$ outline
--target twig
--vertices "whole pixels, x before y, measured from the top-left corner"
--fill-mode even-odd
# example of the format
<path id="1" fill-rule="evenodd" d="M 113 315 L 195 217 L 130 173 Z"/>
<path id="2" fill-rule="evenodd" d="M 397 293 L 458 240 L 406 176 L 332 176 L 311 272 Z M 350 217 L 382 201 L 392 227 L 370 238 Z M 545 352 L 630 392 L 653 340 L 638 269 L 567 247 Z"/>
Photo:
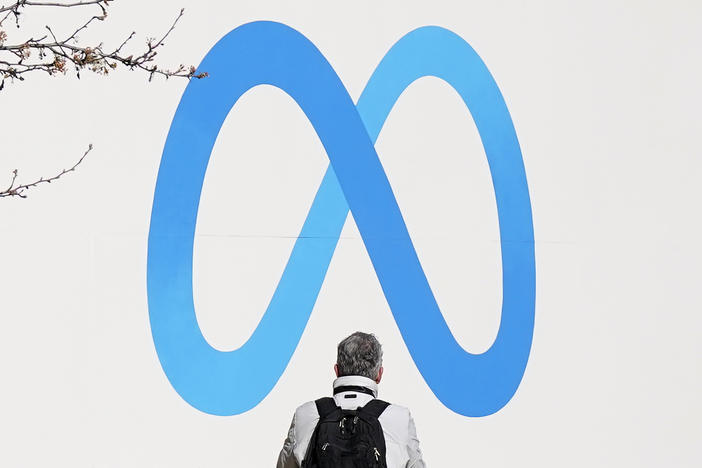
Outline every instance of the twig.
<path id="1" fill-rule="evenodd" d="M 15 186 L 15 183 L 18 176 L 18 170 L 14 169 L 12 172 L 12 179 L 8 188 L 0 192 L 0 198 L 7 197 L 12 197 L 14 196 L 22 198 L 27 198 L 26 191 L 45 183 L 50 183 L 57 180 L 66 174 L 74 171 L 82 163 L 85 158 L 93 149 L 93 145 L 90 143 L 86 151 L 74 165 L 68 169 L 64 169 L 59 173 L 53 177 L 47 178 L 42 177 L 34 182 Z"/>

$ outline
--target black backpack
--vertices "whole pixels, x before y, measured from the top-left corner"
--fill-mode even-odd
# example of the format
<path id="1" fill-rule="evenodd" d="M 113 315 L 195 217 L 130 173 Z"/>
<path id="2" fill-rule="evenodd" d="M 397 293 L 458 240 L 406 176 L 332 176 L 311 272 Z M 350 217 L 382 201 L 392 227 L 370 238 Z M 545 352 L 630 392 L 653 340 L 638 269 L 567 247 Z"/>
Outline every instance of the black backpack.
<path id="1" fill-rule="evenodd" d="M 320 419 L 313 433 L 301 466 L 303 468 L 387 468 L 385 438 L 378 418 L 389 404 L 381 400 L 375 399 L 370 401 L 366 405 L 355 410 L 348 410 L 338 407 L 333 398 L 327 397 L 315 401 Z"/>

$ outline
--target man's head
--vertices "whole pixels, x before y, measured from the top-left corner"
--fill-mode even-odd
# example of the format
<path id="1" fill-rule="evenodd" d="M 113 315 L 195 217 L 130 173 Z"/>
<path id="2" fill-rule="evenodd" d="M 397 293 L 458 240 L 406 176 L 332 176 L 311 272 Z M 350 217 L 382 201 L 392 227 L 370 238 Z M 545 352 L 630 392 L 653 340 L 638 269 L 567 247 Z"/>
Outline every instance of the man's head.
<path id="1" fill-rule="evenodd" d="M 367 377 L 379 383 L 381 379 L 383 371 L 382 362 L 382 348 L 380 344 L 373 334 L 368 334 L 360 332 L 355 332 L 340 342 L 337 349 L 337 363 L 334 367 L 337 376 L 358 375 Z"/>

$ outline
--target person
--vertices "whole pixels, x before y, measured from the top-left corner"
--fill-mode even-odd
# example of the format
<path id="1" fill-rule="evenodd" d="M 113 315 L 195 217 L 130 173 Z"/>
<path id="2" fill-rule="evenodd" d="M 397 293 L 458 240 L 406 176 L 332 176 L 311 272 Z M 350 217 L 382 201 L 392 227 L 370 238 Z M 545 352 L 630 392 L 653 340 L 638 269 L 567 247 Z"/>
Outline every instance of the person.
<path id="1" fill-rule="evenodd" d="M 337 361 L 333 368 L 337 377 L 333 383 L 333 400 L 327 399 L 333 408 L 334 404 L 344 410 L 355 410 L 362 411 L 362 407 L 375 399 L 376 403 L 368 406 L 380 406 L 382 412 L 377 418 L 381 428 L 385 444 L 385 460 L 388 468 L 425 468 L 416 432 L 415 424 L 409 410 L 405 407 L 385 403 L 377 399 L 379 384 L 383 375 L 382 358 L 382 347 L 374 335 L 360 332 L 356 332 L 341 341 L 337 349 Z M 311 456 L 307 452 L 320 418 L 318 405 L 314 400 L 297 407 L 277 462 L 277 468 L 296 468 L 301 467 L 306 456 Z"/>

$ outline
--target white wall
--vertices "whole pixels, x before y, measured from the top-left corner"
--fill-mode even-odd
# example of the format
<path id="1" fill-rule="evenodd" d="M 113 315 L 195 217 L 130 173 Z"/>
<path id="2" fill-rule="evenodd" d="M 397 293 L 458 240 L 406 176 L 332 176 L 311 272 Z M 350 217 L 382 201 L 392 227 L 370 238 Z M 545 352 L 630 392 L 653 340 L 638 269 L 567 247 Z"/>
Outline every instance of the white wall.
<path id="1" fill-rule="evenodd" d="M 522 384 L 510 404 L 492 416 L 471 419 L 448 411 L 434 396 L 413 363 L 391 315 L 353 219 L 349 217 L 310 322 L 281 381 L 260 405 L 245 414 L 223 418 L 194 410 L 173 390 L 161 369 L 151 338 L 146 298 L 146 248 L 153 191 L 165 137 L 186 82 L 177 80 L 147 83 L 144 76 L 122 72 L 110 78 L 33 78 L 0 91 L 0 169 L 7 177 L 16 166 L 27 180 L 70 165 L 91 141 L 96 148 L 80 169 L 57 183 L 31 192 L 28 200 L 0 199 L 0 357 L 0 466 L 125 467 L 272 466 L 296 405 L 329 392 L 336 342 L 356 329 L 375 332 L 384 345 L 386 370 L 380 396 L 412 408 L 428 466 L 699 466 L 702 410 L 701 330 L 702 226 L 699 215 L 701 163 L 699 149 L 702 68 L 699 63 L 701 6 L 696 1 L 486 2 L 408 2 L 160 1 L 114 3 L 105 31 L 116 42 L 124 30 L 156 35 L 167 26 L 182 4 L 187 14 L 162 53 L 162 63 L 197 63 L 219 38 L 238 25 L 257 19 L 279 20 L 301 31 L 323 51 L 355 100 L 381 57 L 396 40 L 416 27 L 433 23 L 453 30 L 473 45 L 497 80 L 511 113 L 522 148 L 534 214 L 537 272 L 536 324 L 531 355 Z M 248 338 L 266 307 L 328 161 L 305 115 L 281 91 L 263 86 L 244 96 L 224 123 L 206 177 L 197 228 L 194 281 L 198 318 L 207 339 L 218 349 L 235 349 Z M 430 78 L 413 84 L 396 105 L 376 145 L 434 292 L 457 339 L 470 352 L 489 348 L 499 325 L 501 278 L 496 209 L 484 153 L 469 113 L 449 86 Z"/>

